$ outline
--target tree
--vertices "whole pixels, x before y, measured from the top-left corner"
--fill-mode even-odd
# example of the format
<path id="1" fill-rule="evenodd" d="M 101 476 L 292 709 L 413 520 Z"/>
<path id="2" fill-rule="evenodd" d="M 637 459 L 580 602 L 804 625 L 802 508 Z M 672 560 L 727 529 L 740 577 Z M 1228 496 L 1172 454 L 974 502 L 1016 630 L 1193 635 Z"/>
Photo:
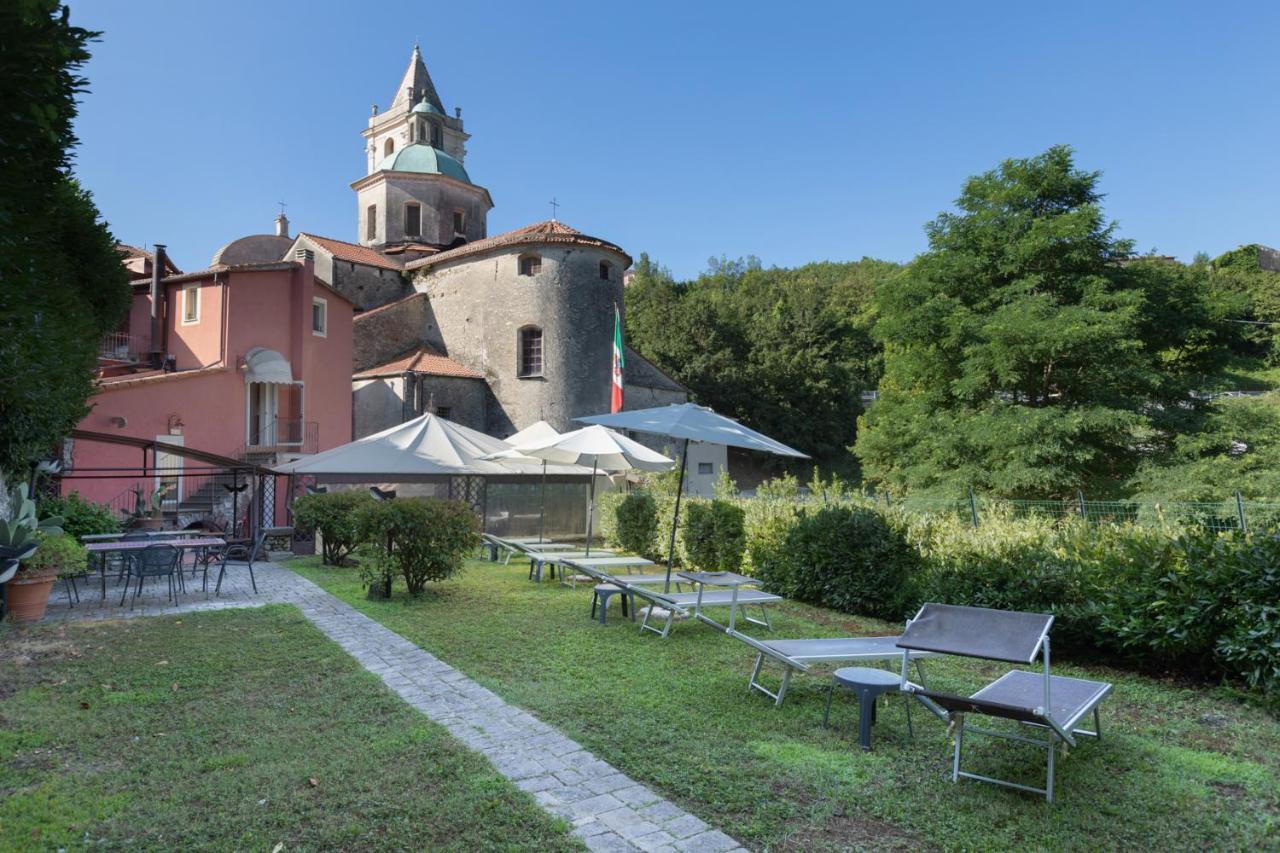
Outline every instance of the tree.
<path id="1" fill-rule="evenodd" d="M 926 227 L 930 249 L 913 261 L 893 286 L 877 290 L 875 333 L 885 346 L 885 372 L 878 402 L 861 419 L 856 451 L 869 478 L 893 489 L 957 493 L 968 486 L 1010 497 L 1069 495 L 1080 489 L 1109 493 L 1121 488 L 1144 455 L 1165 449 L 1176 435 L 1192 429 L 1200 412 L 1188 395 L 1196 379 L 1223 362 L 1224 308 L 1209 298 L 1204 270 L 1156 259 L 1133 259 L 1131 242 L 1115 237 L 1115 226 L 1104 219 L 1095 173 L 1075 169 L 1071 148 L 1059 145 L 1034 158 L 1012 160 L 965 183 L 955 211 L 943 213 Z"/>
<path id="2" fill-rule="evenodd" d="M 870 296 L 878 285 L 896 273 L 897 265 L 865 259 L 855 263 L 817 263 L 794 269 L 763 268 L 757 260 L 712 259 L 707 272 L 694 281 L 678 282 L 667 271 L 642 254 L 627 293 L 628 337 L 632 347 L 690 388 L 696 400 L 811 454 L 820 463 L 841 468 L 851 460 L 846 449 L 853 437 L 861 390 L 874 388 L 880 372 L 880 346 L 871 336 Z"/>
<path id="3" fill-rule="evenodd" d="M 76 73 L 89 56 L 85 46 L 98 34 L 69 25 L 68 10 L 49 0 L 14 0 L 0 7 L 0 157 L 0 364 L 6 379 L 0 386 L 0 472 L 19 473 L 34 459 L 48 453 L 87 413 L 86 402 L 94 390 L 93 373 L 101 335 L 118 325 L 128 307 L 129 285 L 112 237 L 87 192 L 70 176 L 71 153 L 77 143 L 71 127 L 76 113 L 75 97 L 86 89 L 86 81 Z"/>

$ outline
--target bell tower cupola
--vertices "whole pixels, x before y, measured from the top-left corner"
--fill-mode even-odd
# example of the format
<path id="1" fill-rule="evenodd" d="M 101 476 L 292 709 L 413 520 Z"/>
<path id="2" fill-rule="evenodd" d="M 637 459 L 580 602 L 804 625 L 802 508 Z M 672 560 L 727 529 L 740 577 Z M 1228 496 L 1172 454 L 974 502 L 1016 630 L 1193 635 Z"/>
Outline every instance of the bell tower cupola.
<path id="1" fill-rule="evenodd" d="M 423 60 L 419 47 L 415 45 L 407 68 L 386 112 L 374 108 L 364 131 L 367 175 L 351 185 L 357 194 L 358 242 L 377 248 L 403 246 L 408 250 L 415 246 L 439 249 L 485 237 L 487 214 L 494 204 L 486 188 L 473 183 L 463 164 L 469 135 L 464 130 L 460 107 L 449 117 Z"/>

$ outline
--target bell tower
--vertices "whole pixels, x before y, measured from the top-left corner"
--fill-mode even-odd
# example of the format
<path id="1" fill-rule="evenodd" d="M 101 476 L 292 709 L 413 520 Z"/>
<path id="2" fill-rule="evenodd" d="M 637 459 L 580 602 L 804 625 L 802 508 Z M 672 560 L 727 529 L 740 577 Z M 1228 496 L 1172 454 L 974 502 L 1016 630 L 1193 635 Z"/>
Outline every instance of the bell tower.
<path id="1" fill-rule="evenodd" d="M 423 60 L 419 47 L 415 45 L 407 68 L 387 110 L 380 113 L 375 103 L 363 134 L 367 164 L 366 176 L 352 184 L 357 194 L 359 243 L 374 247 L 424 245 L 439 249 L 485 237 L 487 212 L 494 205 L 486 188 L 473 184 L 463 164 L 469 135 L 464 130 L 460 107 L 448 116 Z"/>

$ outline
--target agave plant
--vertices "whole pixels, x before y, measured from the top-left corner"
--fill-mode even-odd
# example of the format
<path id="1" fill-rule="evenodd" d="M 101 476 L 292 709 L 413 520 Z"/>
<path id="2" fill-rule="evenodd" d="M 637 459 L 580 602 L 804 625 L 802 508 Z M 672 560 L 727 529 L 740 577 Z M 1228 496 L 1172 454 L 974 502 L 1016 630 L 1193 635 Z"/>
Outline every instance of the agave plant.
<path id="1" fill-rule="evenodd" d="M 0 548 L 21 552 L 36 543 L 36 531 L 49 535 L 59 535 L 63 532 L 61 526 L 64 520 L 58 516 L 52 516 L 41 519 L 38 515 L 35 501 L 28 497 L 27 483 L 22 483 L 12 489 L 9 496 L 9 509 L 7 517 L 0 517 Z"/>

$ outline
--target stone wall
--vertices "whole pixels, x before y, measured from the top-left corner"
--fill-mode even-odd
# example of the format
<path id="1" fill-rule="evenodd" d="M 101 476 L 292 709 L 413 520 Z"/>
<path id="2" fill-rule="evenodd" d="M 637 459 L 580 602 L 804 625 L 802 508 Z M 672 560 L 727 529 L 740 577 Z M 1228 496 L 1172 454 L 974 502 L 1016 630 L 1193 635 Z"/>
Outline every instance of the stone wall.
<path id="1" fill-rule="evenodd" d="M 409 374 L 407 381 L 419 385 L 418 389 L 408 388 L 405 374 L 372 379 L 354 380 L 353 387 L 354 438 L 358 439 L 384 430 L 427 411 L 447 417 L 451 421 L 473 429 L 484 431 L 489 393 L 483 380 L 418 374 Z M 412 396 L 413 406 L 405 406 L 406 392 Z M 440 412 L 441 408 L 449 409 L 446 415 Z"/>
<path id="2" fill-rule="evenodd" d="M 538 247 L 522 246 L 496 250 L 494 254 L 431 268 L 419 274 L 414 286 L 429 297 L 431 318 L 424 326 L 424 341 L 455 360 L 487 375 L 494 398 L 488 411 L 486 433 L 505 436 L 542 418 L 561 431 L 575 428 L 574 417 L 609 411 L 614 305 L 622 305 L 621 271 L 626 259 L 614 251 L 593 247 L 547 245 Z M 540 378 L 517 377 L 518 331 L 528 325 L 542 328 L 544 371 Z M 542 268 L 536 276 L 518 276 L 518 258 L 527 254 L 539 254 Z M 612 264 L 611 280 L 601 280 L 598 267 L 603 260 Z"/>
<path id="3" fill-rule="evenodd" d="M 464 229 L 468 243 L 486 237 L 487 212 L 490 206 L 486 192 L 481 188 L 438 175 L 401 172 L 383 172 L 382 177 L 361 185 L 357 192 L 357 219 L 359 226 L 359 242 L 365 245 L 393 244 L 409 240 L 418 240 L 435 245 L 448 245 L 454 241 L 453 210 L 464 210 Z M 404 205 L 411 201 L 421 204 L 421 235 L 406 235 L 404 229 Z M 367 207 L 377 205 L 376 236 L 372 241 L 367 238 Z"/>
<path id="4" fill-rule="evenodd" d="M 416 294 L 402 300 L 356 316 L 354 322 L 353 362 L 354 372 L 360 372 L 384 363 L 404 354 L 429 338 L 430 331 L 434 326 L 431 309 L 424 294 Z"/>
<path id="5" fill-rule="evenodd" d="M 399 271 L 364 265 L 332 258 L 325 253 L 318 253 L 316 275 L 330 283 L 337 291 L 350 300 L 361 310 L 369 310 L 412 294 L 412 287 Z M 320 256 L 325 258 L 325 271 L 321 271 Z"/>

